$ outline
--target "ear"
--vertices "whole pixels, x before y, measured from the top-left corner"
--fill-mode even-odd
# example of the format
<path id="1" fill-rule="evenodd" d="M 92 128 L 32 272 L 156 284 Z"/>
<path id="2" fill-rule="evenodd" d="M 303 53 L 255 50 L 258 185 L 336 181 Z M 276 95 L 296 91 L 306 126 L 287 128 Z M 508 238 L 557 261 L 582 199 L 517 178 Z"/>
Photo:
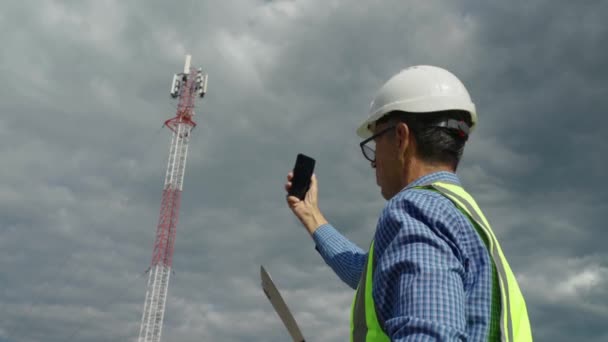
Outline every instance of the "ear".
<path id="1" fill-rule="evenodd" d="M 403 154 L 408 147 L 409 145 L 410 132 L 409 128 L 406 123 L 401 122 L 397 124 L 396 129 L 396 139 L 398 144 L 398 148 L 400 153 Z"/>

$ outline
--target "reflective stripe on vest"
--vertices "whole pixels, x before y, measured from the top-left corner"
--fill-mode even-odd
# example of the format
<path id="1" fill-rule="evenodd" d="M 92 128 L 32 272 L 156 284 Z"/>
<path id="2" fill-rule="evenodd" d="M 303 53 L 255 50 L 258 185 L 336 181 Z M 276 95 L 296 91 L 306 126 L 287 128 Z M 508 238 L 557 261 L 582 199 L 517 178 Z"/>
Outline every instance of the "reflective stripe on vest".
<path id="1" fill-rule="evenodd" d="M 493 233 L 487 220 L 471 196 L 460 186 L 453 184 L 441 182 L 430 184 L 429 188 L 438 191 L 450 200 L 467 215 L 472 224 L 477 225 L 486 236 L 490 255 L 498 273 L 501 296 L 501 317 L 500 321 L 501 341 L 506 342 L 532 342 L 532 336 L 525 302 L 515 278 L 496 238 Z M 377 318 L 372 292 L 372 282 L 374 265 L 373 254 L 374 245 L 372 241 L 368 258 L 353 301 L 351 317 L 351 342 L 378 341 L 389 341 L 388 337 L 383 331 Z"/>
<path id="2" fill-rule="evenodd" d="M 453 184 L 441 182 L 436 182 L 430 186 L 448 198 L 459 208 L 465 211 L 472 223 L 477 225 L 484 232 L 489 243 L 489 252 L 497 270 L 498 274 L 501 296 L 501 318 L 500 322 L 501 334 L 501 341 L 510 342 L 525 342 L 532 341 L 531 331 L 525 301 L 519 287 L 516 279 L 488 222 L 472 197 L 460 186 Z"/>

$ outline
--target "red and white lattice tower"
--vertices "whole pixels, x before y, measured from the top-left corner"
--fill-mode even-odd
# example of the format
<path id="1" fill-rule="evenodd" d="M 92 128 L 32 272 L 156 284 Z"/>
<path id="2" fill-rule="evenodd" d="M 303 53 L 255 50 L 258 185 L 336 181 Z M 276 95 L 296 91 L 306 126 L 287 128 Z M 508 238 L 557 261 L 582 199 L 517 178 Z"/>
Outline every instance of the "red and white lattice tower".
<path id="1" fill-rule="evenodd" d="M 204 96 L 207 88 L 207 75 L 202 73 L 201 69 L 195 69 L 190 67 L 191 56 L 187 54 L 184 72 L 174 75 L 171 90 L 171 96 L 175 98 L 179 97 L 179 101 L 176 116 L 163 123 L 173 132 L 169 153 L 168 163 L 162 196 L 160 212 L 149 275 L 138 342 L 160 342 L 173 255 L 184 174 L 191 131 L 196 125 L 193 119 L 194 113 L 193 109 L 195 98 Z"/>

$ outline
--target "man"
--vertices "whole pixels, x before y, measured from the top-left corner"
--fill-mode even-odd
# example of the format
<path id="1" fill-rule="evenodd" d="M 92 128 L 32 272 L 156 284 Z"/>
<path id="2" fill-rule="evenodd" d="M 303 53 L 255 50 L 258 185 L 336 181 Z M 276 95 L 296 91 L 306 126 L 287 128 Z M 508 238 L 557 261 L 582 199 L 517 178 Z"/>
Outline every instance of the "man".
<path id="1" fill-rule="evenodd" d="M 383 85 L 372 103 L 369 116 L 358 129 L 363 154 L 375 170 L 377 184 L 387 202 L 378 221 L 374 237 L 367 253 L 349 241 L 327 222 L 317 205 L 317 180 L 313 174 L 310 189 L 303 201 L 290 195 L 287 199 L 289 206 L 315 240 L 317 249 L 327 263 L 343 281 L 356 290 L 351 317 L 351 341 L 532 341 L 525 303 L 516 280 L 487 221 L 471 196 L 463 190 L 455 173 L 467 139 L 477 122 L 476 110 L 464 85 L 451 72 L 433 66 L 416 66 L 402 70 Z M 286 191 L 290 188 L 293 174 L 289 173 Z"/>

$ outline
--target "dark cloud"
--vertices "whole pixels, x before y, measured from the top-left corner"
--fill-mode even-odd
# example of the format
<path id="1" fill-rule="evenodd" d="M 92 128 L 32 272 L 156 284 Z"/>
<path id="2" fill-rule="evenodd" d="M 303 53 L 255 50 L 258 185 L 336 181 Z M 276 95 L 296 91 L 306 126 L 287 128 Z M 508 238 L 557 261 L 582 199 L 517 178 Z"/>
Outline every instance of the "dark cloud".
<path id="1" fill-rule="evenodd" d="M 288 336 L 259 287 L 259 264 L 267 265 L 310 341 L 344 341 L 348 335 L 348 315 L 352 292 L 325 266 L 307 235 L 284 204 L 283 182 L 299 151 L 316 157 L 322 208 L 332 223 L 361 246 L 367 246 L 383 204 L 371 169 L 360 154 L 354 132 L 377 88 L 396 71 L 411 64 L 434 64 L 450 69 L 466 83 L 478 107 L 480 122 L 465 152 L 459 174 L 490 219 L 526 295 L 536 341 L 605 340 L 607 262 L 601 216 L 608 208 L 607 188 L 602 186 L 608 142 L 603 116 L 607 110 L 607 31 L 603 18 L 608 9 L 606 1 L 568 2 L 388 1 L 354 5 L 343 1 L 244 1 L 108 2 L 48 2 L 37 7 L 20 1 L 0 4 L 0 37 L 4 47 L 0 59 L 0 153 L 3 163 L 0 191 L 0 280 L 4 290 L 0 295 L 0 341 L 99 341 L 136 339 L 145 291 L 145 271 L 150 261 L 170 137 L 160 124 L 174 113 L 176 103 L 167 96 L 171 75 L 180 71 L 186 53 L 211 76 L 208 96 L 196 105 L 197 126 L 191 142 L 163 336 L 165 340 L 284 341 Z"/>

